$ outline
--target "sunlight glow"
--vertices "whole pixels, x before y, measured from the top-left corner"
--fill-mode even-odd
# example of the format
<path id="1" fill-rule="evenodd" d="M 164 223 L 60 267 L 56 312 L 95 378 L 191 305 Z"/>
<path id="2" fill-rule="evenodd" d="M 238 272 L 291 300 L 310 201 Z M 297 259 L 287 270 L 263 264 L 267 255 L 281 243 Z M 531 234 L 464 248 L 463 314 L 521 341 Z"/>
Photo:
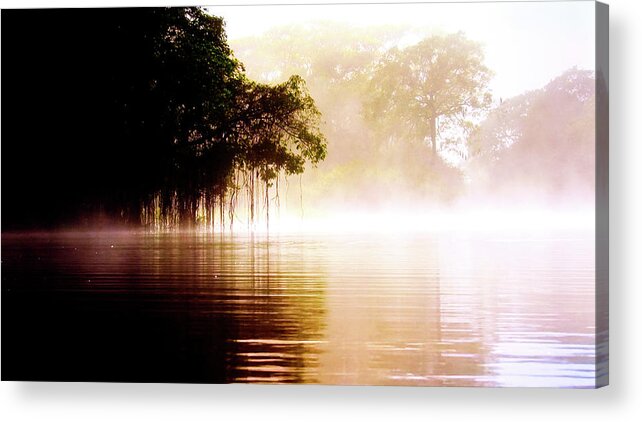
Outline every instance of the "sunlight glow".
<path id="1" fill-rule="evenodd" d="M 492 209 L 448 211 L 444 210 L 430 210 L 415 212 L 402 209 L 375 212 L 359 211 L 318 213 L 317 215 L 303 218 L 284 213 L 270 221 L 269 229 L 264 223 L 255 225 L 253 231 L 259 233 L 307 233 L 330 234 L 352 233 L 407 234 L 423 232 L 450 232 L 528 231 L 589 230 L 594 228 L 595 217 L 593 210 L 557 210 L 547 209 L 519 208 L 505 209 L 500 210 Z M 239 225 L 239 231 L 247 230 L 243 225 Z"/>
<path id="2" fill-rule="evenodd" d="M 431 31 L 451 33 L 462 31 L 469 37 L 485 45 L 487 65 L 497 73 L 492 85 L 495 96 L 505 98 L 543 85 L 572 65 L 591 70 L 594 65 L 594 52 L 587 40 L 594 38 L 594 11 L 592 2 L 557 2 L 555 12 L 551 15 L 548 2 L 446 3 L 420 4 L 360 4 L 251 6 L 208 6 L 210 13 L 224 18 L 230 44 L 234 48 L 235 41 L 246 37 L 260 35 L 275 27 L 317 21 L 343 22 L 355 27 L 400 25 L 413 29 L 427 28 Z"/>

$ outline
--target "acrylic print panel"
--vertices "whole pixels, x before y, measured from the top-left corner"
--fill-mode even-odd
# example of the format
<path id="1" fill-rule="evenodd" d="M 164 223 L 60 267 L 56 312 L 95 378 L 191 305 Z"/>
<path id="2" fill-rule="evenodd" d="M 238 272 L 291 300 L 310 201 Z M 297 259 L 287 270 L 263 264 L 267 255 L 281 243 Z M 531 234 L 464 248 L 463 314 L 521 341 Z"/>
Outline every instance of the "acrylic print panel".
<path id="1" fill-rule="evenodd" d="M 577 1 L 561 2 L 251 6 L 217 6 L 197 8 L 2 10 L 2 380 L 375 385 L 593 388 L 608 384 L 608 10 L 603 4 Z"/>

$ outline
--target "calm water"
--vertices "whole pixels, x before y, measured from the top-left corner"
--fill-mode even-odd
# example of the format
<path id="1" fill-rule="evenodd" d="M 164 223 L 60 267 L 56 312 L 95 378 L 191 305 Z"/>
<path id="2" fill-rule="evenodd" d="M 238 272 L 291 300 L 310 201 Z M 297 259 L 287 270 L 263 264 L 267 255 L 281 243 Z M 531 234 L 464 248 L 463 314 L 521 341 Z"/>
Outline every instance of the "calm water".
<path id="1" fill-rule="evenodd" d="M 387 235 L 301 236 L 162 235 L 113 233 L 2 235 L 2 379 L 135 381 L 150 382 L 240 382 L 462 386 L 534 386 L 593 387 L 595 374 L 594 247 L 590 233 L 488 234 L 445 233 L 402 236 Z"/>

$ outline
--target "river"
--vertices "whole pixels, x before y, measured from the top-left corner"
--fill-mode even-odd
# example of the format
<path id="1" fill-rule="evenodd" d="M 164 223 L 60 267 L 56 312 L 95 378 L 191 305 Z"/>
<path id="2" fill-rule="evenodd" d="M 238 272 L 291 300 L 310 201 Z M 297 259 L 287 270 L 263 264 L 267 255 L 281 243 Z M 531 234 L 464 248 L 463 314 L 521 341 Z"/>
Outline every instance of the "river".
<path id="1" fill-rule="evenodd" d="M 579 231 L 485 232 L 454 231 L 441 233 L 274 235 L 169 234 L 110 232 L 2 234 L 2 379 L 38 380 L 231 383 L 236 382 L 383 385 L 594 387 L 595 377 L 595 251 L 592 233 Z"/>

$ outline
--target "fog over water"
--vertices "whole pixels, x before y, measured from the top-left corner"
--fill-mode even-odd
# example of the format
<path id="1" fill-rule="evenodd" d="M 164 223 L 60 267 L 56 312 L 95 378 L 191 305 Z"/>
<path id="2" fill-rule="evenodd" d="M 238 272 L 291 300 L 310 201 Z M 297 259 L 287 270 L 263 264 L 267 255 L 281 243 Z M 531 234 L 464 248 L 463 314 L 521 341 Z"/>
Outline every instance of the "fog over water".
<path id="1" fill-rule="evenodd" d="M 570 19 L 548 19 L 547 9 L 536 4 L 460 5 L 329 6 L 210 8 L 225 17 L 231 46 L 251 77 L 273 84 L 295 73 L 303 76 L 322 115 L 322 129 L 328 140 L 328 157 L 316 166 L 308 166 L 304 174 L 279 181 L 278 206 L 272 214 L 272 228 L 327 229 L 408 229 L 552 227 L 593 227 L 595 160 L 594 126 L 595 96 L 594 54 L 590 40 L 594 35 L 590 20 L 594 10 L 581 3 L 561 3 L 558 14 Z M 413 60 L 411 48 L 427 38 L 444 37 L 459 32 L 478 47 L 489 77 L 484 91 L 491 97 L 484 107 L 455 117 L 437 117 L 438 154 L 431 154 L 430 127 L 426 113 L 410 104 L 422 90 L 410 80 L 405 87 L 395 85 L 406 78 L 400 68 L 385 76 L 387 60 Z M 388 96 L 410 86 L 411 95 L 381 107 L 381 95 Z M 497 9 L 482 22 L 470 11 L 469 6 Z"/>

